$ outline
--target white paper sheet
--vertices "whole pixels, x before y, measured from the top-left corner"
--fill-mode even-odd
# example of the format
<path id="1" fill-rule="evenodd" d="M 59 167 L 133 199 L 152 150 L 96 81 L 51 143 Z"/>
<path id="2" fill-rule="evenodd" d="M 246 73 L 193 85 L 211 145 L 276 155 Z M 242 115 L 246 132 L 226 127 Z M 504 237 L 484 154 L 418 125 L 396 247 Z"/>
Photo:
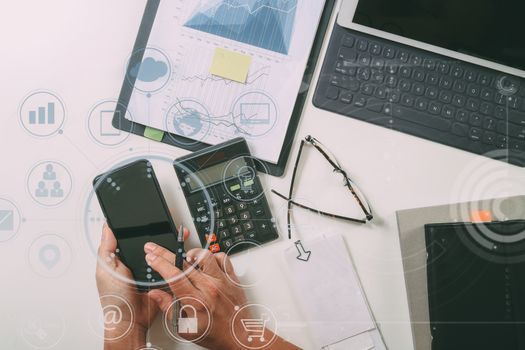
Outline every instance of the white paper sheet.
<path id="1" fill-rule="evenodd" d="M 271 162 L 277 163 L 324 6 L 326 0 L 169 0 L 161 1 L 141 67 L 132 70 L 132 75 L 138 78 L 129 104 L 130 118 L 139 123 L 210 144 L 217 144 L 235 137 L 246 137 L 254 156 Z M 219 47 L 251 56 L 252 61 L 247 80 L 244 84 L 209 74 L 215 50 Z"/>
<path id="2" fill-rule="evenodd" d="M 339 234 L 302 242 L 306 251 L 311 251 L 310 259 L 306 262 L 297 259 L 298 251 L 294 245 L 285 251 L 285 259 L 290 275 L 290 279 L 311 329 L 319 347 L 324 347 L 375 329 L 376 327 L 365 299 L 356 273 L 342 237 Z M 363 340 L 365 344 L 365 349 L 359 347 L 359 340 L 357 350 L 366 350 L 366 335 Z"/>

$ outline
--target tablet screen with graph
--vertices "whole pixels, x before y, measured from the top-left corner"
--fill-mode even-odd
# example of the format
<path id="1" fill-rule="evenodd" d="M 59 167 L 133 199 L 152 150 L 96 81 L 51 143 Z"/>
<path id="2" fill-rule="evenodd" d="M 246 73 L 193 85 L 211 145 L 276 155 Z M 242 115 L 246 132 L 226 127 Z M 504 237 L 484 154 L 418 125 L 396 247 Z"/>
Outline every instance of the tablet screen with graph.
<path id="1" fill-rule="evenodd" d="M 171 0 L 160 2 L 146 46 L 133 54 L 140 55 L 140 61 L 130 60 L 126 79 L 133 83 L 133 90 L 127 107 L 134 122 L 181 136 L 187 140 L 185 146 L 192 142 L 217 144 L 236 137 L 245 137 L 255 157 L 271 163 L 277 163 L 284 142 L 310 54 L 327 0 Z"/>

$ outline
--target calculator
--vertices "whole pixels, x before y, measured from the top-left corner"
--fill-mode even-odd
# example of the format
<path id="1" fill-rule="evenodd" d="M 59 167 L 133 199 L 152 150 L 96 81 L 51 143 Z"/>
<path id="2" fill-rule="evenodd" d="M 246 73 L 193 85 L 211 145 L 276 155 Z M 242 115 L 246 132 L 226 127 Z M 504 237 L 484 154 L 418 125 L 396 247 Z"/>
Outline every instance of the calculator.
<path id="1" fill-rule="evenodd" d="M 265 243 L 275 240 L 279 237 L 275 221 L 270 209 L 256 169 L 256 160 L 251 156 L 249 148 L 244 138 L 236 138 L 221 144 L 213 146 L 175 160 L 174 166 L 202 245 L 214 253 L 223 252 L 231 254 Z"/>

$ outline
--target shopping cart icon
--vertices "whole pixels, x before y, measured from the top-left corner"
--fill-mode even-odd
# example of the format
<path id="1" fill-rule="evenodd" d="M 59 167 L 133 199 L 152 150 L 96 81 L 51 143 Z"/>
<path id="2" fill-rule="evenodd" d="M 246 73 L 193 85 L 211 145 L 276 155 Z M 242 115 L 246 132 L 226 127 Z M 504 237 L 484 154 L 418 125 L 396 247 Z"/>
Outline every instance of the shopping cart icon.
<path id="1" fill-rule="evenodd" d="M 262 315 L 263 319 L 241 319 L 241 322 L 245 331 L 248 333 L 248 342 L 252 342 L 254 338 L 258 338 L 261 342 L 265 342 L 264 333 L 265 333 L 266 325 L 270 318 L 265 315 Z"/>

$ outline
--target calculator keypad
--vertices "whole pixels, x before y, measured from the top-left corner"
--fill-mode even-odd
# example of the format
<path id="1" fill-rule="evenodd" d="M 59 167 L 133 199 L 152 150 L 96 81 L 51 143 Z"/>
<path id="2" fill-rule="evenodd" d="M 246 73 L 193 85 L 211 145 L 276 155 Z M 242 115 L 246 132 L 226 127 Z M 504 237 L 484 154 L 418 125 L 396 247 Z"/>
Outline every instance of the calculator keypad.
<path id="1" fill-rule="evenodd" d="M 209 250 L 214 253 L 221 252 L 234 252 L 242 250 L 248 246 L 236 249 L 232 249 L 236 244 L 247 241 L 258 243 L 265 243 L 278 237 L 275 223 L 266 200 L 263 196 L 253 196 L 258 193 L 257 181 L 251 187 L 250 195 L 254 200 L 243 200 L 243 193 L 235 194 L 237 198 L 232 198 L 232 194 L 225 191 L 222 184 L 207 190 L 211 192 L 216 234 L 210 235 L 211 226 L 209 206 L 201 193 L 196 194 L 189 198 L 190 208 L 194 208 L 192 213 L 195 219 L 195 223 L 203 246 L 209 245 Z"/>

